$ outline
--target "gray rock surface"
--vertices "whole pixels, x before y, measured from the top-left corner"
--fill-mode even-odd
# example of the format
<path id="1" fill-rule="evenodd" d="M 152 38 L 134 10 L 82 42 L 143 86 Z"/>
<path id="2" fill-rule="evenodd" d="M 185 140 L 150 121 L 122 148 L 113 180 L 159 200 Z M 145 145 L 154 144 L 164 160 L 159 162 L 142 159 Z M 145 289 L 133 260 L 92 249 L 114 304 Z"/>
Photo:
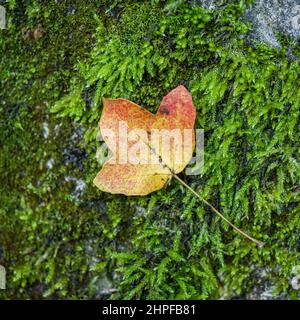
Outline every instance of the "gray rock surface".
<path id="1" fill-rule="evenodd" d="M 297 40 L 300 36 L 300 0 L 258 0 L 247 9 L 244 17 L 246 21 L 250 21 L 253 25 L 252 31 L 251 31 L 249 36 L 252 38 L 268 44 L 273 47 L 281 47 L 277 37 L 278 32 Z M 200 0 L 200 1 L 204 7 L 213 10 L 217 9 L 225 1 L 215 0 Z"/>
<path id="2" fill-rule="evenodd" d="M 276 33 L 281 33 L 289 37 L 296 39 L 300 36 L 300 0 L 259 0 L 246 11 L 246 18 L 253 23 L 253 28 L 251 35 L 255 38 L 274 47 L 279 47 L 280 45 L 277 39 Z"/>

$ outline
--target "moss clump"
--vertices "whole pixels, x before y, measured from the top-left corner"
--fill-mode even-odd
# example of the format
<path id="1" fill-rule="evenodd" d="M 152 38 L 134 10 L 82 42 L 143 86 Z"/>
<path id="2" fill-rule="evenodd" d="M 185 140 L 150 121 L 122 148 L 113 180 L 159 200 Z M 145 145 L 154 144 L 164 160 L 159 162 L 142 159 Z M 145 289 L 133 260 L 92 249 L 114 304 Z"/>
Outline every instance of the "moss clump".
<path id="1" fill-rule="evenodd" d="M 300 264 L 299 247 L 300 216 L 299 177 L 299 60 L 290 60 L 285 53 L 287 45 L 292 47 L 295 56 L 299 56 L 299 46 L 284 39 L 282 49 L 271 49 L 261 45 L 249 46 L 244 37 L 249 27 L 239 19 L 250 1 L 225 1 L 218 11 L 210 11 L 200 7 L 198 1 L 151 1 L 142 6 L 136 1 L 102 1 L 97 4 L 76 2 L 60 4 L 31 1 L 12 5 L 9 11 L 9 28 L 1 32 L 0 48 L 3 58 L 0 63 L 1 109 L 1 143 L 4 147 L 1 156 L 1 194 L 3 206 L 0 212 L 0 245 L 4 250 L 0 262 L 8 268 L 8 290 L 0 293 L 3 297 L 34 298 L 45 297 L 66 298 L 194 298 L 201 299 L 240 296 L 249 297 L 258 284 L 257 270 L 263 271 L 265 285 L 274 289 L 274 296 L 281 294 L 294 299 L 299 298 L 299 293 L 290 286 L 293 267 Z M 267 244 L 261 249 L 241 238 L 174 181 L 167 188 L 146 197 L 127 197 L 102 193 L 93 187 L 91 181 L 99 169 L 95 156 L 97 124 L 101 111 L 101 96 L 129 98 L 153 112 L 166 92 L 180 83 L 185 84 L 192 93 L 197 110 L 197 127 L 205 129 L 205 170 L 203 175 L 182 177 L 208 200 L 241 228 Z M 48 124 L 49 136 L 43 137 L 43 123 Z M 42 30 L 42 37 L 33 37 L 36 29 Z M 87 183 L 82 191 L 80 179 Z"/>

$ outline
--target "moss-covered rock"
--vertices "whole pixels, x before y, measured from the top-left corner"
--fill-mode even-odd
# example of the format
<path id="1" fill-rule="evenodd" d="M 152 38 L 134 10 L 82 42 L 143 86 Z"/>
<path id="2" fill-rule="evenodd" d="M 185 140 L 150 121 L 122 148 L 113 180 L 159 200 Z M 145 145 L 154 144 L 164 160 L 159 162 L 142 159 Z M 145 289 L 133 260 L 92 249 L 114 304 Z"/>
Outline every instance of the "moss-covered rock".
<path id="1" fill-rule="evenodd" d="M 299 292 L 291 284 L 295 266 L 300 265 L 299 242 L 300 221 L 299 112 L 299 45 L 284 38 L 280 49 L 248 45 L 245 35 L 251 27 L 241 18 L 252 1 L 222 1 L 222 7 L 214 11 L 202 7 L 199 1 L 147 1 L 143 5 L 138 1 L 68 1 L 60 3 L 33 1 L 1 2 L 7 7 L 8 29 L 1 30 L 0 47 L 0 122 L 1 156 L 0 263 L 7 268 L 7 291 L 0 291 L 2 298 L 170 298 L 196 299 L 241 297 L 256 298 L 285 297 L 299 299 Z M 101 113 L 101 96 L 124 97 L 136 102 L 151 111 L 156 109 L 163 95 L 180 83 L 185 84 L 192 93 L 197 110 L 197 128 L 205 129 L 205 168 L 202 176 L 181 177 L 242 229 L 266 243 L 262 249 L 242 238 L 174 181 L 166 188 L 146 197 L 129 197 L 101 193 L 91 183 L 100 166 L 96 159 L 98 119 Z M 295 59 L 291 60 L 287 54 L 287 46 L 292 48 Z"/>

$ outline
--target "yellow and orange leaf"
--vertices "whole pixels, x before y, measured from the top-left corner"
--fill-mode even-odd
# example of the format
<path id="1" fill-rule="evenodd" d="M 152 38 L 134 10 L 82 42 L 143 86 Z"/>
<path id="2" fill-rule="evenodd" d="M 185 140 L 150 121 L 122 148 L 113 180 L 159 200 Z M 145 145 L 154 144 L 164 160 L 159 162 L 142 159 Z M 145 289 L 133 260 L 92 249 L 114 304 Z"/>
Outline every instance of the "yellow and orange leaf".
<path id="1" fill-rule="evenodd" d="M 116 194 L 135 195 L 146 195 L 163 187 L 173 177 L 233 228 L 242 235 L 262 247 L 262 242 L 250 236 L 230 222 L 227 218 L 180 178 L 177 174 L 183 170 L 191 159 L 195 144 L 194 126 L 196 113 L 190 94 L 182 84 L 164 97 L 158 110 L 155 115 L 126 99 L 103 99 L 104 106 L 100 122 L 100 129 L 102 136 L 108 147 L 113 153 L 112 158 L 107 161 L 94 179 L 94 183 L 100 190 Z M 138 162 L 129 161 L 128 156 L 132 153 L 133 147 L 138 157 Z M 152 144 L 156 131 L 160 132 L 158 144 Z M 190 139 L 183 139 L 187 130 L 190 134 Z M 157 160 L 154 164 L 149 159 L 152 155 Z M 172 136 L 175 130 L 179 135 Z M 126 127 L 124 132 L 122 126 Z M 172 139 L 163 139 L 167 137 Z"/>
<path id="2" fill-rule="evenodd" d="M 100 121 L 100 130 L 103 138 L 109 149 L 111 149 L 114 153 L 113 157 L 104 164 L 101 170 L 94 179 L 94 184 L 101 190 L 106 192 L 123 194 L 128 195 L 145 195 L 162 188 L 171 178 L 173 174 L 181 172 L 186 166 L 191 159 L 195 144 L 194 127 L 196 112 L 191 96 L 184 86 L 180 85 L 164 97 L 156 114 L 155 115 L 126 99 L 104 99 L 103 103 L 104 105 L 102 115 Z M 136 139 L 130 139 L 131 133 L 141 131 L 146 132 L 148 136 L 144 139 L 139 135 L 140 141 L 146 148 L 150 149 L 150 156 L 156 156 L 158 159 L 157 163 L 149 163 L 149 153 L 145 152 L 145 159 L 140 154 L 141 161 L 138 163 L 128 163 L 128 161 L 122 161 L 121 155 L 127 155 L 137 142 Z M 172 137 L 165 140 L 169 142 L 168 148 L 164 143 L 159 143 L 156 149 L 150 147 L 145 140 L 153 138 L 155 130 L 160 133 L 160 142 L 164 141 L 165 136 Z M 120 136 L 120 124 L 125 124 L 128 132 L 128 136 Z M 190 139 L 177 139 L 177 135 L 171 136 L 175 133 L 179 133 L 179 136 L 183 137 L 187 131 L 191 133 Z M 115 135 L 113 141 L 105 134 L 110 129 Z M 176 152 L 182 157 L 176 157 Z"/>

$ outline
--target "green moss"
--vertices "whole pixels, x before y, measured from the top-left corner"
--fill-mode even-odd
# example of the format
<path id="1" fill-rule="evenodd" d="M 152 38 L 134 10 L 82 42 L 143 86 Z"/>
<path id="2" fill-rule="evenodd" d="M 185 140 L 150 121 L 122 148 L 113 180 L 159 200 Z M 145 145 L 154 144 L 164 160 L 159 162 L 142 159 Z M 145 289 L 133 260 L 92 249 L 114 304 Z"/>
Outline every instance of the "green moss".
<path id="1" fill-rule="evenodd" d="M 21 2 L 8 9 L 9 29 L 3 30 L 0 42 L 1 130 L 1 174 L 0 247 L 4 249 L 0 261 L 8 270 L 8 290 L 0 292 L 2 298 L 32 298 L 46 297 L 65 298 L 195 298 L 199 299 L 240 296 L 249 296 L 257 285 L 259 269 L 265 272 L 263 280 L 279 294 L 299 299 L 299 291 L 293 290 L 290 284 L 293 267 L 300 264 L 299 245 L 300 218 L 299 189 L 299 61 L 290 61 L 286 55 L 286 45 L 292 45 L 295 56 L 299 56 L 299 46 L 283 40 L 283 49 L 271 49 L 261 45 L 249 46 L 243 39 L 249 27 L 239 18 L 251 1 L 225 1 L 220 11 L 210 11 L 199 7 L 198 1 L 151 1 L 142 6 L 136 1 L 112 1 L 88 2 L 84 5 L 79 1 L 45 4 L 40 1 Z M 205 170 L 203 176 L 181 176 L 242 229 L 266 243 L 265 248 L 259 248 L 239 236 L 174 181 L 166 188 L 146 197 L 128 197 L 101 193 L 91 183 L 100 166 L 95 159 L 97 123 L 101 112 L 102 96 L 129 98 L 154 112 L 165 93 L 180 83 L 185 84 L 191 92 L 197 109 L 197 128 L 205 129 Z M 118 290 L 111 295 L 102 294 L 104 276 Z M 83 179 L 87 186 L 81 194 L 76 188 L 75 179 Z M 43 135 L 43 123 L 48 123 L 49 135 L 46 140 Z M 35 39 L 33 33 L 38 28 L 42 30 L 42 37 Z M 46 165 L 49 158 L 54 160 L 53 169 Z"/>

